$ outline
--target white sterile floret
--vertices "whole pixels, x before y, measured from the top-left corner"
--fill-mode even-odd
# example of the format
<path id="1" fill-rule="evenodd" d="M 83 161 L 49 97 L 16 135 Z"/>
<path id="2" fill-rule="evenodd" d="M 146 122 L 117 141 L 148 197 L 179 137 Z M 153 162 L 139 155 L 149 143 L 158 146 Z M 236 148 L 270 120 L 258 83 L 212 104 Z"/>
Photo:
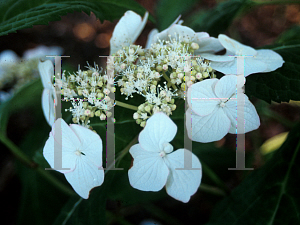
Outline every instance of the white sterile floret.
<path id="1" fill-rule="evenodd" d="M 49 125 L 52 126 L 54 122 L 55 118 L 55 110 L 54 105 L 55 93 L 55 89 L 53 85 L 54 68 L 52 62 L 49 60 L 47 60 L 43 62 L 39 62 L 38 66 L 39 72 L 44 89 L 43 91 L 42 98 L 42 106 L 44 114 L 45 117 Z"/>
<path id="2" fill-rule="evenodd" d="M 133 145 L 129 151 L 133 158 L 134 158 L 133 165 L 129 170 L 128 175 L 131 186 L 142 191 L 159 191 L 165 186 L 168 194 L 174 198 L 185 203 L 189 201 L 190 197 L 195 194 L 200 184 L 202 175 L 201 164 L 197 156 L 188 150 L 180 149 L 173 151 L 173 147 L 170 143 L 176 135 L 177 127 L 171 119 L 163 113 L 160 112 L 155 114 L 147 120 L 146 126 L 139 136 L 139 144 Z M 190 156 L 192 159 L 192 168 L 199 168 L 199 170 L 180 170 L 180 168 L 184 168 L 184 156 Z"/>
<path id="3" fill-rule="evenodd" d="M 89 193 L 91 189 L 102 184 L 104 180 L 104 172 L 102 166 L 102 141 L 98 134 L 82 126 L 73 124 L 69 126 L 61 119 L 57 119 L 53 126 L 48 139 L 43 150 L 43 155 L 51 167 L 64 174 L 67 180 L 71 185 L 77 194 L 86 200 L 89 196 Z M 54 160 L 59 160 L 58 158 L 54 159 L 55 146 L 61 149 L 61 157 L 62 165 L 57 165 L 62 167 L 58 169 L 55 168 L 56 165 Z M 55 132 L 59 130 L 61 133 L 61 145 L 59 140 L 56 140 Z M 63 170 L 64 168 L 69 170 Z"/>
<path id="4" fill-rule="evenodd" d="M 176 41 L 178 38 L 182 41 L 186 43 L 191 43 L 192 47 L 195 51 L 195 55 L 205 52 L 217 52 L 225 48 L 220 44 L 219 40 L 213 37 L 210 37 L 208 33 L 204 32 L 195 32 L 190 28 L 182 25 L 176 24 L 174 24 L 170 26 L 170 27 L 159 33 L 152 33 L 150 39 L 151 37 L 151 43 L 154 43 L 159 41 L 157 40 L 162 40 L 167 41 L 175 39 Z"/>
<path id="5" fill-rule="evenodd" d="M 226 36 L 226 35 L 221 34 L 217 37 L 226 50 L 226 55 L 217 55 L 206 53 L 201 55 L 202 57 L 207 59 L 211 61 L 211 67 L 216 70 L 225 74 L 237 74 L 237 58 L 233 56 L 244 56 L 244 75 L 247 76 L 254 73 L 268 72 L 273 71 L 282 66 L 284 62 L 281 56 L 277 53 L 272 50 L 266 49 L 255 50 L 254 48 L 244 45 Z"/>
<path id="6" fill-rule="evenodd" d="M 117 24 L 113 32 L 112 37 L 110 40 L 110 54 L 114 54 L 115 53 L 123 47 L 128 46 L 134 43 L 142 31 L 146 24 L 148 16 L 148 12 L 146 12 L 143 19 L 142 20 L 141 16 L 132 11 L 127 11 Z"/>
<path id="7" fill-rule="evenodd" d="M 189 108 L 186 113 L 187 117 L 186 124 L 189 137 L 194 141 L 203 142 L 210 142 L 219 140 L 225 136 L 228 132 L 233 134 L 249 132 L 258 128 L 260 124 L 260 120 L 255 108 L 246 95 L 242 91 L 242 84 L 237 85 L 237 80 L 238 76 L 232 75 L 222 76 L 220 80 L 215 78 L 213 79 L 207 79 L 192 85 L 188 90 L 188 100 Z M 237 124 L 237 117 L 244 118 L 244 124 Z M 244 126 L 243 132 L 240 132 L 237 126 Z M 240 94 L 237 99 L 237 92 Z"/>

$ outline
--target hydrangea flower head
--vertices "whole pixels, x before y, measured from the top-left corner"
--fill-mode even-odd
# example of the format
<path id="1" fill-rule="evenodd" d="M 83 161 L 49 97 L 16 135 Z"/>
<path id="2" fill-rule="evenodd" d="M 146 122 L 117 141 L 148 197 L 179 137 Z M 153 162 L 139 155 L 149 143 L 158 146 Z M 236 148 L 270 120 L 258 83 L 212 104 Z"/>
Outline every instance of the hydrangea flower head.
<path id="1" fill-rule="evenodd" d="M 96 133 L 82 126 L 74 124 L 68 126 L 65 121 L 58 118 L 53 126 L 48 139 L 44 147 L 43 152 L 45 158 L 51 167 L 55 169 L 54 165 L 54 151 L 55 143 L 60 142 L 55 139 L 55 133 L 56 129 L 61 129 L 62 141 L 61 145 L 62 155 L 62 167 L 70 170 L 57 170 L 65 175 L 66 178 L 78 195 L 86 199 L 89 197 L 89 193 L 91 189 L 102 184 L 104 180 L 104 172 L 102 166 L 102 140 Z"/>
<path id="2" fill-rule="evenodd" d="M 192 85 L 188 90 L 188 98 L 189 110 L 188 108 L 187 113 L 191 118 L 186 120 L 187 129 L 189 137 L 194 141 L 203 142 L 210 142 L 219 140 L 225 136 L 228 132 L 233 134 L 237 134 L 237 117 L 242 116 L 245 121 L 244 133 L 249 132 L 258 128 L 260 124 L 260 120 L 255 108 L 246 95 L 242 93 L 242 84 L 237 85 L 237 76 L 233 75 L 222 76 L 220 80 L 215 78 L 202 81 Z M 241 98 L 237 100 L 236 95 L 237 91 L 241 93 Z M 244 101 L 244 105 L 237 104 L 237 101 Z"/>
<path id="3" fill-rule="evenodd" d="M 134 159 L 133 164 L 128 173 L 130 184 L 135 188 L 144 191 L 159 191 L 165 186 L 168 194 L 172 197 L 183 202 L 188 202 L 191 196 L 195 194 L 200 184 L 202 175 L 201 170 L 177 170 L 180 168 L 184 168 L 184 153 L 192 154 L 192 167 L 201 169 L 201 165 L 199 159 L 194 154 L 189 151 L 184 149 L 179 149 L 173 152 L 173 147 L 170 143 L 176 135 L 177 127 L 171 119 L 163 113 L 156 113 L 146 121 L 147 123 L 144 129 L 139 136 L 139 143 L 131 147 L 130 153 Z"/>

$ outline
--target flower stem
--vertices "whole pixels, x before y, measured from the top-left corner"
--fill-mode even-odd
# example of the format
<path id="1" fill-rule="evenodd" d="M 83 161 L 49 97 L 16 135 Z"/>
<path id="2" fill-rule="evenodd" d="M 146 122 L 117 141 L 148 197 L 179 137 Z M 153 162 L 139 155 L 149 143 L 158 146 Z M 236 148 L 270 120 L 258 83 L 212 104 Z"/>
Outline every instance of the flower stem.
<path id="1" fill-rule="evenodd" d="M 199 190 L 201 190 L 208 193 L 215 195 L 222 196 L 226 196 L 227 194 L 222 190 L 216 187 L 209 185 L 201 183 L 200 188 L 199 186 Z"/>
<path id="2" fill-rule="evenodd" d="M 136 135 L 134 139 L 121 151 L 119 156 L 116 158 L 116 162 L 118 162 L 116 165 L 117 168 L 119 164 L 122 159 L 128 152 L 131 147 L 138 141 L 138 136 L 140 135 Z"/>
<path id="3" fill-rule="evenodd" d="M 171 84 L 171 85 L 175 91 L 178 90 L 178 89 L 175 84 L 172 83 L 170 79 L 166 74 L 167 73 L 163 72 L 163 75 L 164 79 L 169 83 L 167 84 Z"/>
<path id="4" fill-rule="evenodd" d="M 116 105 L 124 108 L 130 109 L 136 111 L 139 109 L 137 108 L 139 107 L 135 106 L 125 103 L 115 100 Z"/>
<path id="5" fill-rule="evenodd" d="M 2 134 L 0 134 L 0 141 L 11 151 L 14 156 L 27 166 L 35 170 L 43 177 L 47 180 L 54 186 L 63 192 L 68 195 L 73 195 L 74 193 L 70 188 L 66 186 L 58 180 L 43 168 L 39 167 L 39 165 L 32 160 L 24 153 L 10 140 L 5 136 Z"/>
<path id="6" fill-rule="evenodd" d="M 220 178 L 216 175 L 214 171 L 209 168 L 206 164 L 202 162 L 201 164 L 202 164 L 203 173 L 205 173 L 216 185 L 227 193 L 231 192 L 230 191 L 229 189 Z"/>

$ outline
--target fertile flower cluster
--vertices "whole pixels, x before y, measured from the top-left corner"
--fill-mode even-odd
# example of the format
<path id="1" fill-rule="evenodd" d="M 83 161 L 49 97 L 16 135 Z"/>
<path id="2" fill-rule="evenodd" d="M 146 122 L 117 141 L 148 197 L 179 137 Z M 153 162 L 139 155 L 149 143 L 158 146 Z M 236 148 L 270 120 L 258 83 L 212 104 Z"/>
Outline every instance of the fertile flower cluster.
<path id="1" fill-rule="evenodd" d="M 79 68 L 77 72 L 69 75 L 63 74 L 62 85 L 62 93 L 66 101 L 71 101 L 73 108 L 68 109 L 72 114 L 74 123 L 80 124 L 84 126 L 89 127 L 89 118 L 96 116 L 100 118 L 100 120 L 104 120 L 112 114 L 109 110 L 114 106 L 114 100 L 109 97 L 110 92 L 115 92 L 115 87 L 109 84 L 108 80 L 108 76 L 96 65 L 93 67 L 89 65 L 87 66 L 87 70 L 82 70 Z"/>
<path id="2" fill-rule="evenodd" d="M 114 106 L 114 99 L 108 96 L 115 91 L 114 82 L 120 89 L 121 94 L 125 95 L 126 99 L 139 95 L 144 97 L 145 102 L 138 106 L 134 106 L 120 102 L 115 103 L 134 110 L 133 117 L 140 126 L 145 127 L 139 136 L 139 144 L 133 145 L 129 151 L 133 158 L 133 164 L 128 173 L 130 184 L 135 188 L 145 191 L 158 191 L 165 186 L 167 193 L 172 197 L 183 202 L 188 202 L 191 196 L 197 191 L 202 178 L 201 163 L 197 157 L 187 149 L 179 149 L 173 152 L 173 147 L 170 143 L 176 135 L 177 127 L 169 117 L 176 108 L 176 103 L 183 99 L 188 101 L 188 108 L 185 114 L 188 137 L 195 142 L 211 142 L 219 140 L 228 133 L 242 133 L 249 132 L 258 128 L 261 123 L 255 108 L 244 93 L 245 76 L 254 73 L 272 71 L 282 66 L 284 62 L 280 55 L 270 50 L 257 50 L 241 44 L 224 35 L 214 38 L 203 32 L 196 33 L 191 29 L 181 25 L 182 21 L 177 20 L 168 28 L 160 33 L 155 29 L 149 34 L 148 41 L 145 49 L 133 44 L 141 32 L 147 20 L 148 12 L 143 18 L 131 11 L 127 11 L 116 26 L 111 39 L 111 54 L 114 60 L 113 68 L 107 67 L 107 71 L 114 71 L 114 77 L 110 77 L 96 65 L 72 74 L 63 74 L 62 83 L 62 92 L 64 100 L 71 101 L 73 106 L 69 110 L 73 116 L 73 122 L 81 125 L 73 125 L 69 127 L 61 120 L 55 121 L 55 126 L 62 130 L 62 136 L 63 165 L 71 169 L 64 173 L 66 177 L 80 197 L 87 198 L 91 189 L 103 183 L 103 171 L 98 171 L 101 166 L 102 145 L 101 138 L 84 127 L 89 127 L 89 118 L 96 116 L 103 120 L 110 116 L 109 110 Z M 53 124 L 53 102 L 55 98 L 53 82 L 53 64 L 46 61 L 39 66 L 42 79 L 45 88 L 43 96 L 43 107 L 46 118 L 52 120 L 49 124 Z M 52 167 L 53 164 L 54 127 L 44 149 L 44 155 Z M 238 58 L 246 55 L 251 57 L 245 58 L 244 73 L 237 69 Z M 186 155 L 190 156 L 192 169 L 188 170 L 183 169 Z M 215 79 L 215 70 L 225 74 L 221 79 Z M 219 55 L 215 53 L 226 48 L 226 55 Z"/>

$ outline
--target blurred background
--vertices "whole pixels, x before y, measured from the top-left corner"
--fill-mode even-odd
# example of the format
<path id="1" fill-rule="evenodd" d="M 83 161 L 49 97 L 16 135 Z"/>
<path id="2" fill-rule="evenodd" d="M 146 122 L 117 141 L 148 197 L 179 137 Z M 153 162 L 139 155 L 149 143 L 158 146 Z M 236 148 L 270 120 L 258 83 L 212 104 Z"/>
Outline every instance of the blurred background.
<path id="1" fill-rule="evenodd" d="M 62 63 L 65 69 L 76 70 L 79 64 L 83 67 L 88 61 L 91 65 L 95 62 L 101 65 L 105 62 L 98 57 L 109 54 L 109 43 L 116 21 L 112 22 L 107 21 L 101 22 L 97 20 L 94 14 L 88 15 L 84 13 L 75 12 L 61 17 L 60 21 L 51 22 L 47 25 L 39 25 L 0 37 L 0 53 L 9 49 L 15 52 L 21 61 L 26 60 L 24 55 L 26 51 L 38 48 L 42 45 L 47 47 L 56 46 L 60 47 L 63 55 L 71 56 L 68 58 L 64 58 Z M 205 224 L 208 220 L 215 203 L 220 200 L 220 196 L 214 196 L 199 190 L 188 204 L 183 204 L 170 198 L 156 201 L 144 207 L 137 204 L 123 209 L 121 202 L 114 200 L 109 200 L 106 205 L 108 210 L 123 217 L 132 224 L 169 224 Z M 237 17 L 226 31 L 226 34 L 244 44 L 257 48 L 272 44 L 281 33 L 293 26 L 300 24 L 300 5 L 267 5 L 252 9 L 244 15 Z M 247 165 L 254 168 L 262 167 L 267 157 L 265 153 L 271 150 L 261 148 L 262 143 L 279 134 L 286 135 L 293 123 L 300 119 L 300 107 L 298 102 L 275 104 L 269 105 L 261 100 L 251 99 L 256 107 L 261 119 L 261 125 L 259 129 L 246 135 L 246 150 L 249 155 Z M 4 145 L 0 144 L 1 148 L 0 167 L 0 223 L 4 225 L 16 224 L 20 208 L 22 184 L 18 175 L 14 158 Z M 229 163 L 234 168 L 235 158 L 235 135 L 227 135 L 221 140 L 213 144 L 217 147 L 230 149 L 231 153 L 228 163 L 221 168 L 219 174 L 230 191 L 238 185 L 248 172 L 238 171 L 227 171 Z M 22 113 L 11 115 L 8 124 L 8 137 L 18 146 L 30 130 L 35 119 L 30 109 L 26 109 Z M 214 0 L 203 0 L 195 4 L 193 8 L 181 15 L 183 20 L 193 14 L 213 8 L 221 1 Z M 143 6 L 155 17 L 160 1 L 153 0 L 145 1 L 137 1 Z M 148 34 L 156 25 L 149 21 L 136 43 L 145 46 Z M 12 80 L 1 86 L 1 91 L 9 93 L 18 80 Z M 24 83 L 38 78 L 38 75 L 27 78 Z M 110 224 L 120 224 L 111 217 Z M 176 219 L 167 216 L 176 214 Z M 223 160 L 218 158 L 216 165 Z M 224 157 L 224 153 L 220 152 L 220 157 Z M 156 18 L 158 25 L 160 18 Z M 181 6 L 177 5 L 179 12 Z M 195 28 L 197 32 L 202 31 Z M 161 211 L 157 210 L 158 205 Z M 168 12 L 164 13 L 168 16 Z"/>

